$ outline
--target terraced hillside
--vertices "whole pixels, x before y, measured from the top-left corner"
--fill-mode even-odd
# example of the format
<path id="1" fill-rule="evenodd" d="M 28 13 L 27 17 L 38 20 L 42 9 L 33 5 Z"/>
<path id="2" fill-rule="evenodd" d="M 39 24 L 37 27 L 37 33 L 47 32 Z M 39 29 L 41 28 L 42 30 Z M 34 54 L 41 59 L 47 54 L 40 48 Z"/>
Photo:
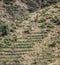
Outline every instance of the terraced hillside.
<path id="1" fill-rule="evenodd" d="M 59 30 L 60 26 L 60 3 L 58 3 L 53 5 L 52 5 L 48 7 L 46 7 L 43 9 L 37 11 L 33 13 L 25 13 L 20 17 L 17 18 L 19 19 L 13 19 L 13 20 L 3 17 L 0 18 L 0 65 L 60 65 L 60 28 Z"/>

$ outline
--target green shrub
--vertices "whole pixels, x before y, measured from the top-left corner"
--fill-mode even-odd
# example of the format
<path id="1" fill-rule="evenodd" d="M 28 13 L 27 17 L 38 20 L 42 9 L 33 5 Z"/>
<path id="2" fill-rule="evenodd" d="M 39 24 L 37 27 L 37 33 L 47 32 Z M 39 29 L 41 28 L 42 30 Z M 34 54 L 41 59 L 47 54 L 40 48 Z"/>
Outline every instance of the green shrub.
<path id="1" fill-rule="evenodd" d="M 0 22 L 0 35 L 3 36 L 10 34 L 9 33 L 9 29 L 8 25 L 4 23 L 1 21 Z"/>

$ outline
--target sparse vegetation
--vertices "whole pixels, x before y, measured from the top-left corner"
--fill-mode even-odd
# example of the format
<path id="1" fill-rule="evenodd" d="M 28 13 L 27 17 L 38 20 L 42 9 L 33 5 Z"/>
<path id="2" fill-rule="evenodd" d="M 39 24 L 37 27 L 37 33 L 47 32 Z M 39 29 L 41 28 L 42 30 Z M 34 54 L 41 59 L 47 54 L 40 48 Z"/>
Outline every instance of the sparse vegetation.
<path id="1" fill-rule="evenodd" d="M 59 29 L 60 27 L 60 0 L 3 0 L 3 1 L 1 0 L 0 2 L 3 2 L 0 5 L 1 5 L 0 14 L 0 65 L 60 65 L 60 29 Z M 59 2 L 58 4 L 57 2 L 58 2 Z"/>

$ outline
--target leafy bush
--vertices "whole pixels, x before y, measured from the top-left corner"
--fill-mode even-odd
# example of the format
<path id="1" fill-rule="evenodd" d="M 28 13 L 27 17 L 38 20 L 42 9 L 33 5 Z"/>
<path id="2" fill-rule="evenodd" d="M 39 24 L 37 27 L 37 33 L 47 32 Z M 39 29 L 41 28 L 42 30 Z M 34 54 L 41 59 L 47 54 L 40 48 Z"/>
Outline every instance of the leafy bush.
<path id="1" fill-rule="evenodd" d="M 0 35 L 3 36 L 10 34 L 9 33 L 9 29 L 8 25 L 1 21 L 0 22 Z"/>

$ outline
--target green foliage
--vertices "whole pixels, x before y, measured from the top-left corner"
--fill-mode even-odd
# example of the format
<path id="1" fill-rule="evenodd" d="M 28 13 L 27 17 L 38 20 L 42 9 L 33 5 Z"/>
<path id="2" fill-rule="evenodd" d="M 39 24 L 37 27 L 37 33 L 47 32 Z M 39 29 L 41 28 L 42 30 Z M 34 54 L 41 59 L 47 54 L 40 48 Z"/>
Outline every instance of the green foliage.
<path id="1" fill-rule="evenodd" d="M 4 0 L 2 1 L 6 4 L 11 4 L 15 1 L 13 0 Z"/>
<path id="2" fill-rule="evenodd" d="M 53 42 L 47 46 L 51 47 L 55 47 L 57 45 L 55 44 L 57 43 Z"/>
<path id="3" fill-rule="evenodd" d="M 13 38 L 13 42 L 17 42 L 17 37 L 14 33 Z"/>
<path id="4" fill-rule="evenodd" d="M 55 3 L 59 2 L 60 0 L 21 0 L 22 2 L 27 4 L 29 9 L 27 9 L 31 12 L 33 12 L 39 8 L 47 7 L 48 6 Z"/>
<path id="5" fill-rule="evenodd" d="M 2 21 L 0 21 L 0 34 L 1 32 L 0 36 L 4 36 L 9 34 L 9 28 L 7 24 L 6 24 Z"/>
<path id="6" fill-rule="evenodd" d="M 55 16 L 50 20 L 57 25 L 60 25 L 60 19 L 56 16 Z"/>

